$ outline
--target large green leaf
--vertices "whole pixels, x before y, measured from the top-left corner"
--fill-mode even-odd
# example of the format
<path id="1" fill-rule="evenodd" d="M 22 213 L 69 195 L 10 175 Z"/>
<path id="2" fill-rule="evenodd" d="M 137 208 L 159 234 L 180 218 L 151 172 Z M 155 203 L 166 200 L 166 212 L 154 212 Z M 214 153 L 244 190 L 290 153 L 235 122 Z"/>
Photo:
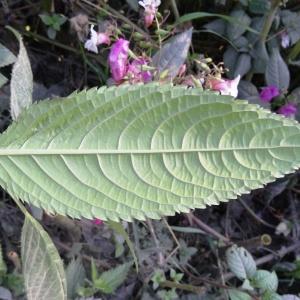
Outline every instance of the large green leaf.
<path id="1" fill-rule="evenodd" d="M 12 195 L 49 211 L 76 217 L 109 219 L 158 218 L 164 215 L 172 215 L 176 212 L 187 212 L 193 208 L 201 208 L 237 197 L 298 168 L 300 164 L 300 127 L 297 122 L 245 102 L 197 89 L 150 84 L 142 86 L 128 86 L 94 89 L 73 94 L 65 99 L 58 99 L 35 104 L 25 110 L 0 138 L 0 183 Z"/>

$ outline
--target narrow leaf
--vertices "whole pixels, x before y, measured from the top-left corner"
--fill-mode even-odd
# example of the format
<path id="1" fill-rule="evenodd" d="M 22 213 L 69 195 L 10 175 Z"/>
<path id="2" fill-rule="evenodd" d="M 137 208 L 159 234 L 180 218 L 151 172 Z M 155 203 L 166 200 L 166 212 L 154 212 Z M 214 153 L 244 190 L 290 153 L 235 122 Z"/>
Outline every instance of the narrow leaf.
<path id="1" fill-rule="evenodd" d="M 278 48 L 274 48 L 272 52 L 271 56 L 267 65 L 265 76 L 266 81 L 267 85 L 274 85 L 283 90 L 287 90 L 289 88 L 290 80 L 290 73 L 288 68 L 286 64 L 281 56 Z"/>
<path id="2" fill-rule="evenodd" d="M 259 35 L 259 31 L 256 30 L 248 26 L 249 25 L 247 21 L 247 23 L 242 23 L 244 22 L 234 17 L 220 14 L 217 14 L 205 12 L 194 12 L 192 13 L 186 14 L 181 17 L 180 18 L 177 22 L 177 24 L 179 24 L 191 21 L 196 19 L 212 17 L 220 18 L 228 22 L 233 24 L 237 24 L 242 28 L 257 35 Z"/>
<path id="3" fill-rule="evenodd" d="M 300 164 L 300 128 L 299 123 L 242 101 L 198 89 L 188 89 L 182 86 L 150 84 L 94 89 L 73 94 L 66 98 L 40 102 L 29 107 L 0 137 L 0 183 L 11 195 L 49 211 L 75 217 L 98 218 L 106 220 L 158 218 L 164 215 L 173 215 L 177 212 L 188 212 L 192 209 L 204 207 L 233 199 L 242 193 L 246 193 L 297 169 Z"/>
<path id="4" fill-rule="evenodd" d="M 67 300 L 67 294 L 66 281 L 62 262 L 58 253 L 49 236 L 39 223 L 27 213 L 22 231 L 21 242 L 21 252 L 23 267 L 24 282 L 28 300 L 41 300 L 39 299 L 48 300 Z"/>
<path id="5" fill-rule="evenodd" d="M 15 56 L 10 50 L 0 43 L 0 67 L 3 67 L 11 64 L 15 62 L 16 58 Z"/>
<path id="6" fill-rule="evenodd" d="M 168 78 L 172 79 L 177 76 L 180 68 L 184 63 L 187 57 L 188 53 L 191 43 L 193 28 L 190 29 L 182 33 L 177 35 L 163 45 L 163 46 L 154 56 L 152 60 L 153 64 L 157 69 L 159 75 L 167 71 Z"/>
<path id="7" fill-rule="evenodd" d="M 11 81 L 11 103 L 10 105 L 11 109 L 11 113 L 13 120 L 17 119 L 23 108 L 28 107 L 32 102 L 33 81 L 33 77 L 29 59 L 25 47 L 23 43 L 22 38 L 18 32 L 11 28 L 10 29 L 15 35 L 19 41 L 19 45 L 20 47 L 18 56 L 16 61 L 13 67 Z"/>

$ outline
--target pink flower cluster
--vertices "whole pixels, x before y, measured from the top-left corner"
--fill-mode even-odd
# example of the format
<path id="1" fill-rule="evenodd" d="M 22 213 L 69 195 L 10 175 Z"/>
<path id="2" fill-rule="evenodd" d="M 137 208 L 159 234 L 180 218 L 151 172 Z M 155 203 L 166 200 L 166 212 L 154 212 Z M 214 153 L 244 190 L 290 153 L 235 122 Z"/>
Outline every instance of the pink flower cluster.
<path id="1" fill-rule="evenodd" d="M 152 81 L 152 75 L 149 70 L 145 70 L 149 63 L 149 59 L 143 57 L 135 58 L 130 64 L 128 59 L 129 47 L 129 41 L 121 38 L 116 41 L 113 45 L 110 51 L 108 60 L 113 80 L 117 84 L 121 83 L 124 79 L 128 79 L 132 83 L 142 82 L 146 83 Z"/>
<path id="2" fill-rule="evenodd" d="M 140 5 L 145 9 L 144 14 L 144 21 L 145 25 L 147 28 L 151 26 L 153 22 L 159 6 L 160 6 L 161 2 L 160 0 L 142 0 L 144 1 L 139 1 L 139 5 Z"/>
<path id="3" fill-rule="evenodd" d="M 214 78 L 209 78 L 207 81 L 207 87 L 212 90 L 217 91 L 219 91 L 221 95 L 228 95 L 232 96 L 236 98 L 238 95 L 238 87 L 240 80 L 240 75 L 238 75 L 235 79 L 231 80 L 219 78 L 212 77 Z"/>

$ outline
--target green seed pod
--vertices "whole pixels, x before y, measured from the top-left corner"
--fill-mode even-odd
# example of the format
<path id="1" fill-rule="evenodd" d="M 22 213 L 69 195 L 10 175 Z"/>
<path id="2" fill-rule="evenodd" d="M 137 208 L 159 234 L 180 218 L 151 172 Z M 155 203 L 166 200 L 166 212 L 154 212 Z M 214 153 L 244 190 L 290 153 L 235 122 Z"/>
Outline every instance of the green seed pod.
<path id="1" fill-rule="evenodd" d="M 148 49 L 146 48 L 151 48 L 152 46 L 153 45 L 149 42 L 141 41 L 140 40 L 139 45 L 142 49 L 143 48 Z"/>
<path id="2" fill-rule="evenodd" d="M 134 32 L 133 35 L 134 39 L 137 40 L 143 40 L 145 38 L 143 34 L 142 36 L 142 34 L 138 32 Z"/>

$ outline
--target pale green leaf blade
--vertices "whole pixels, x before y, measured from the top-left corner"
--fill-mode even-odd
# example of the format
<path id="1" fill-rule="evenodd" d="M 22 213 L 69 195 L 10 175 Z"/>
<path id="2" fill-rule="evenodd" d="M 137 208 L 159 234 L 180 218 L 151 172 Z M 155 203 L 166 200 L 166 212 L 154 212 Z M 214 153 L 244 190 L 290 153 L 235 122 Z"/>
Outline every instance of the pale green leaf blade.
<path id="1" fill-rule="evenodd" d="M 278 287 L 278 279 L 277 275 L 275 271 L 271 272 L 264 270 L 258 270 L 255 275 L 253 279 L 253 286 L 257 287 L 263 290 L 263 291 L 276 292 L 276 291 Z"/>
<path id="2" fill-rule="evenodd" d="M 6 47 L 2 44 L 0 42 L 0 67 L 3 67 L 11 64 L 15 62 L 16 58 L 14 54 Z"/>
<path id="3" fill-rule="evenodd" d="M 230 97 L 179 86 L 149 84 L 142 86 L 128 86 L 94 89 L 73 94 L 67 98 L 40 102 L 25 110 L 0 138 L 0 184 L 15 197 L 47 210 L 74 217 L 98 218 L 106 220 L 158 218 L 164 215 L 173 215 L 177 212 L 187 212 L 191 209 L 204 207 L 233 199 L 242 193 L 246 193 L 297 169 L 300 164 L 300 126 L 296 121 L 282 117 L 244 101 L 236 101 Z"/>
<path id="4" fill-rule="evenodd" d="M 247 278 L 252 278 L 256 272 L 256 264 L 253 258 L 249 252 L 244 248 L 242 247 L 238 247 L 235 244 L 226 251 L 226 258 L 228 266 L 230 269 L 238 278 L 243 280 Z"/>
<path id="5" fill-rule="evenodd" d="M 33 79 L 33 77 L 30 62 L 21 36 L 15 29 L 9 28 L 15 35 L 19 41 L 19 47 L 20 47 L 16 62 L 13 67 L 11 81 L 10 85 L 11 89 L 11 93 L 10 106 L 12 118 L 14 120 L 16 120 L 22 110 L 32 104 Z"/>
<path id="6" fill-rule="evenodd" d="M 21 246 L 22 244 L 21 252 L 23 268 L 24 282 L 27 298 L 29 300 L 38 300 L 42 299 L 47 300 L 67 300 L 67 292 L 65 275 L 62 262 L 58 253 L 49 236 L 39 223 L 27 213 L 25 219 L 21 237 Z"/>

